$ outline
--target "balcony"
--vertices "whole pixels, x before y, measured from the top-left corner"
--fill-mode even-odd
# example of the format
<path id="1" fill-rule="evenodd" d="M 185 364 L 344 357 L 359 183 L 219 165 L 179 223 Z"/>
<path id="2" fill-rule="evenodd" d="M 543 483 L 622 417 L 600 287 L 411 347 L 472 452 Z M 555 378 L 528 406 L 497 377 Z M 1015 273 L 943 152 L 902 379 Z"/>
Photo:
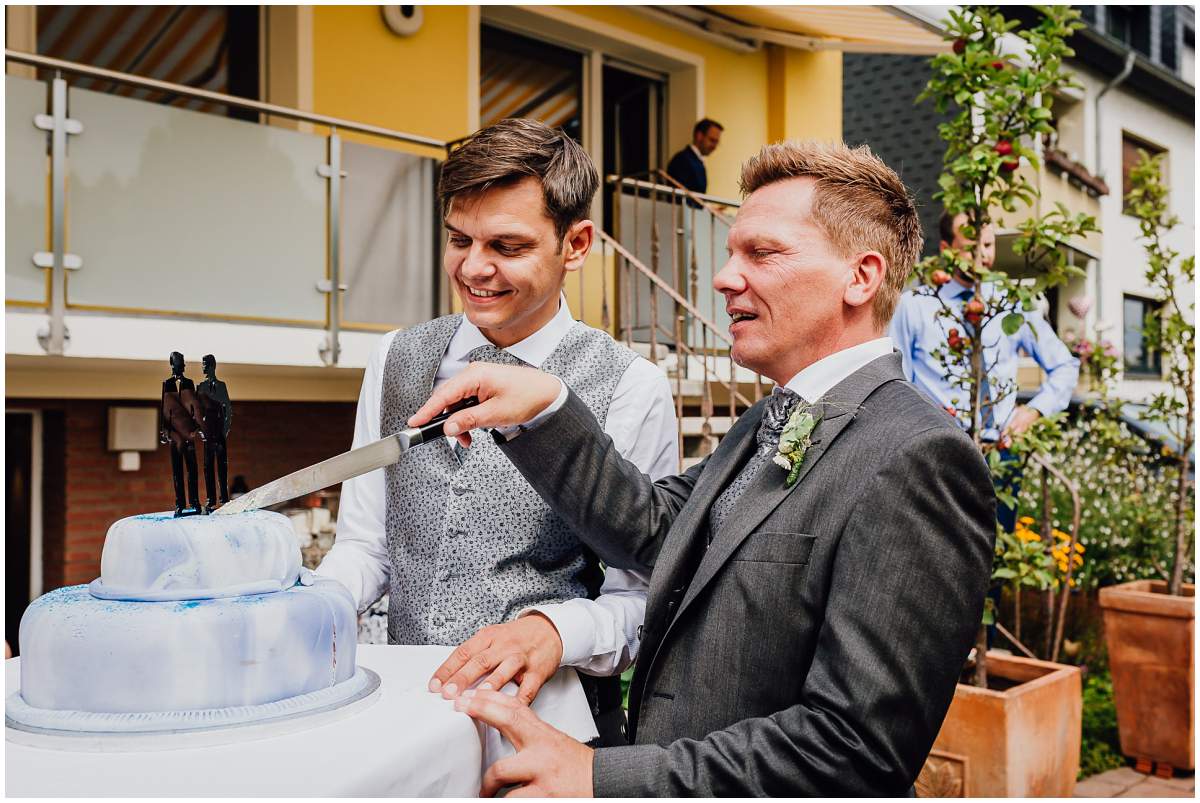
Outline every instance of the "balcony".
<path id="1" fill-rule="evenodd" d="M 148 363 L 157 375 L 167 356 L 163 343 L 196 356 L 212 352 L 233 365 L 279 366 L 288 376 L 300 369 L 361 368 L 378 333 L 426 320 L 438 311 L 436 211 L 434 201 L 435 154 L 443 153 L 444 143 L 398 132 L 10 51 L 6 59 L 64 72 L 200 96 L 205 100 L 308 123 L 316 133 L 234 119 L 78 88 L 60 76 L 46 81 L 6 75 L 6 350 L 11 365 L 30 371 L 58 359 L 63 369 L 84 359 L 116 361 L 114 368 L 137 373 Z"/>

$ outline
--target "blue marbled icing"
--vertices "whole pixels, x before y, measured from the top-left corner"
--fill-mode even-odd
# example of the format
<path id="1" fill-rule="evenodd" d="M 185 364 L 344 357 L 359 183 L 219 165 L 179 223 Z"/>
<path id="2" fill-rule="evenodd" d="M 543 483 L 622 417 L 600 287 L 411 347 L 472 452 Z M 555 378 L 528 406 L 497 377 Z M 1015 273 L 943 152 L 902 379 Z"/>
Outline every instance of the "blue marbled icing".
<path id="1" fill-rule="evenodd" d="M 118 713 L 204 709 L 272 702 L 333 685 L 352 676 L 355 670 L 356 614 L 350 594 L 336 581 L 318 577 L 312 586 L 296 585 L 277 593 L 222 599 L 157 602 L 116 601 L 94 598 L 85 586 L 70 586 L 50 592 L 29 605 L 20 626 L 22 696 L 29 705 L 50 709 Z"/>

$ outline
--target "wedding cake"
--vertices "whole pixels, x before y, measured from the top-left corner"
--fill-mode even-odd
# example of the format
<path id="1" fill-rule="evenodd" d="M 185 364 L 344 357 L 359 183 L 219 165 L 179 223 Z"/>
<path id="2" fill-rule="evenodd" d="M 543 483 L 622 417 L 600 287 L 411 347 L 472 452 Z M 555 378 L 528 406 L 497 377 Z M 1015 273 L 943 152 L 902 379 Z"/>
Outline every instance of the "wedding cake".
<path id="1" fill-rule="evenodd" d="M 20 691 L 10 696 L 5 709 L 9 723 L 38 729 L 100 733 L 171 731 L 239 725 L 327 708 L 361 695 L 377 676 L 355 668 L 357 617 L 351 595 L 338 583 L 302 569 L 300 551 L 288 518 L 274 512 L 256 511 L 237 514 L 174 518 L 169 512 L 124 518 L 111 526 L 102 551 L 101 576 L 90 584 L 60 588 L 32 602 L 20 623 Z"/>

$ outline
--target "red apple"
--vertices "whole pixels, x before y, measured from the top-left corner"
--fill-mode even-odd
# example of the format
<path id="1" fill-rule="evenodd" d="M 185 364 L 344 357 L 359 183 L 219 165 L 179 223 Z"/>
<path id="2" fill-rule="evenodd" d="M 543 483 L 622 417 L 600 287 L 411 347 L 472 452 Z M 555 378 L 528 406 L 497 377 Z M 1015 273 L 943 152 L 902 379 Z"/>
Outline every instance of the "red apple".
<path id="1" fill-rule="evenodd" d="M 947 272 L 940 269 L 932 271 L 931 278 L 933 284 L 940 286 L 944 285 L 951 281 L 951 275 Z"/>
<path id="2" fill-rule="evenodd" d="M 1010 173 L 1016 170 L 1019 166 L 1019 160 L 1010 160 L 1001 163 L 1000 168 L 1001 172 Z"/>
<path id="3" fill-rule="evenodd" d="M 954 53 L 960 55 L 966 50 L 967 40 L 964 38 L 958 38 L 953 43 L 952 48 Z"/>
<path id="4" fill-rule="evenodd" d="M 999 71 L 1005 69 L 1007 65 L 1002 61 L 999 60 L 991 62 L 990 66 L 995 70 Z"/>
<path id="5" fill-rule="evenodd" d="M 1001 156 L 1007 156 L 1013 152 L 1013 146 L 1010 140 L 999 140 L 994 147 L 994 151 Z"/>
<path id="6" fill-rule="evenodd" d="M 950 406 L 947 406 L 943 409 L 952 417 L 957 417 L 957 413 L 956 409 Z"/>

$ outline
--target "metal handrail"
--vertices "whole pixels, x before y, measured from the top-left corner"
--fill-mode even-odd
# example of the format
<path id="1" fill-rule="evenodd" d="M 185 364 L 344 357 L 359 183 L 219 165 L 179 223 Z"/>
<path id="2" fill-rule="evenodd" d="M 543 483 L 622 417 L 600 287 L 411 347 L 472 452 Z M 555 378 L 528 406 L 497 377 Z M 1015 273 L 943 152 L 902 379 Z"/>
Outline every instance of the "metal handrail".
<path id="1" fill-rule="evenodd" d="M 614 185 L 619 184 L 625 187 L 631 187 L 636 189 L 655 190 L 662 194 L 683 197 L 691 197 L 696 200 L 733 208 L 740 208 L 742 202 L 704 193 L 694 193 L 685 189 L 678 189 L 671 186 L 633 178 L 629 176 L 622 177 L 611 173 L 606 178 L 607 184 Z M 637 175 L 650 175 L 646 173 Z"/>
<path id="2" fill-rule="evenodd" d="M 610 235 L 599 229 L 597 233 L 603 245 L 610 247 L 632 267 L 671 299 L 681 308 L 693 316 L 703 327 L 732 347 L 732 340 L 720 331 L 716 324 L 707 319 L 697 308 L 660 278 L 647 266 L 634 256 Z M 711 374 L 713 379 L 704 379 L 703 382 L 715 381 L 730 391 L 731 397 L 748 406 L 752 403 L 736 387 L 738 383 L 733 379 L 728 383 L 708 367 L 706 362 L 703 368 L 706 375 Z M 676 346 L 684 355 L 694 357 L 700 352 L 677 337 Z M 654 327 L 666 335 L 671 334 L 657 325 Z"/>
<path id="3" fill-rule="evenodd" d="M 597 230 L 600 239 L 611 247 L 630 264 L 670 297 L 674 302 L 687 311 L 704 326 L 712 330 L 714 334 L 731 347 L 733 343 L 731 339 L 720 332 L 719 328 L 707 318 L 692 304 L 606 232 Z"/>
<path id="4" fill-rule="evenodd" d="M 440 140 L 377 126 L 248 99 L 174 83 L 124 73 L 55 58 L 6 49 L 5 62 L 12 62 L 116 82 L 151 90 L 167 92 L 283 118 L 386 138 L 410 144 L 445 149 L 447 142 Z"/>
<path id="5" fill-rule="evenodd" d="M 691 200 L 706 210 L 714 217 L 720 220 L 727 225 L 732 226 L 734 221 L 727 215 L 717 209 L 701 195 L 690 190 L 665 171 L 658 168 L 655 172 L 658 176 L 666 180 L 678 190 L 683 192 Z"/>

